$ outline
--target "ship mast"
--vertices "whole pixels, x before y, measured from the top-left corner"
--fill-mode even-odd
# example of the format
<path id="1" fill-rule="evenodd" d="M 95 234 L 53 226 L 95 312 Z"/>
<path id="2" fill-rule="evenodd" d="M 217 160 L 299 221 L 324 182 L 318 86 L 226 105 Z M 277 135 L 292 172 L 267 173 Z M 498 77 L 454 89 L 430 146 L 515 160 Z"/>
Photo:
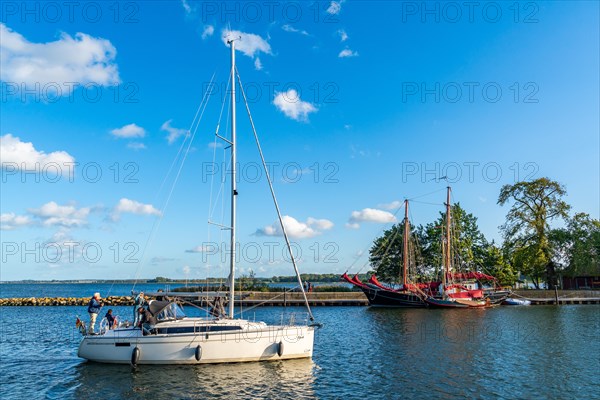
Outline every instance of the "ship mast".
<path id="1" fill-rule="evenodd" d="M 229 310 L 229 318 L 234 318 L 235 277 L 236 257 L 236 206 L 237 190 L 236 167 L 237 162 L 236 145 L 236 91 L 235 68 L 235 39 L 231 39 L 227 41 L 230 46 L 231 56 L 231 80 L 232 84 L 231 97 L 231 181 L 231 232 L 230 245 L 231 249 L 230 262 L 230 275 Z"/>
<path id="2" fill-rule="evenodd" d="M 446 282 L 450 272 L 451 256 L 451 246 L 450 242 L 451 238 L 450 236 L 451 218 L 451 206 L 450 204 L 451 188 L 447 186 L 446 214 L 446 240 L 445 263 L 444 273 L 442 277 L 442 282 L 445 288 Z"/>
<path id="3" fill-rule="evenodd" d="M 409 233 L 408 210 L 408 201 L 406 198 L 405 203 L 404 229 L 403 244 L 403 281 L 404 288 L 405 290 L 408 282 L 407 278 L 408 270 L 408 239 Z"/>

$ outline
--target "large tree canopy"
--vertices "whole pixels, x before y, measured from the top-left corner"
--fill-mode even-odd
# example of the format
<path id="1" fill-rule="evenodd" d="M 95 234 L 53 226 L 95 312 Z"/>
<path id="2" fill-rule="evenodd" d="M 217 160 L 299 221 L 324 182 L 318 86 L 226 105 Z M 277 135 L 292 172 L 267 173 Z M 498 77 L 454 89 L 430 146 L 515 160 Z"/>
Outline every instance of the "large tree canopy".
<path id="1" fill-rule="evenodd" d="M 402 222 L 385 231 L 382 236 L 376 238 L 369 252 L 370 254 L 369 260 L 375 274 L 381 279 L 387 282 L 402 282 L 403 250 L 404 227 Z"/>
<path id="2" fill-rule="evenodd" d="M 460 269 L 478 270 L 484 264 L 488 243 L 486 239 L 479 229 L 477 222 L 477 218 L 470 213 L 468 213 L 460 206 L 460 202 L 451 206 L 452 236 L 451 244 L 456 267 Z M 419 237 L 423 250 L 424 264 L 430 267 L 440 266 L 443 264 L 441 256 L 442 254 L 443 227 L 445 227 L 446 216 L 446 212 L 440 212 L 439 218 L 435 221 L 424 226 L 419 226 Z"/>
<path id="3" fill-rule="evenodd" d="M 564 269 L 563 273 L 570 276 L 600 276 L 600 221 L 592 218 L 587 213 L 578 213 L 568 220 L 566 226 L 563 228 L 552 230 L 549 235 L 550 241 L 554 250 L 554 255 L 559 263 L 563 265 Z"/>
<path id="4" fill-rule="evenodd" d="M 529 275 L 538 289 L 541 277 L 550 278 L 553 252 L 549 240 L 550 222 L 556 219 L 567 219 L 570 206 L 562 199 L 566 194 L 565 188 L 559 183 L 546 178 L 541 178 L 528 182 L 519 182 L 512 185 L 502 186 L 497 204 L 503 205 L 513 203 L 507 215 L 505 224 L 500 227 L 503 233 L 505 241 L 505 248 L 511 256 L 512 264 L 525 275 Z"/>

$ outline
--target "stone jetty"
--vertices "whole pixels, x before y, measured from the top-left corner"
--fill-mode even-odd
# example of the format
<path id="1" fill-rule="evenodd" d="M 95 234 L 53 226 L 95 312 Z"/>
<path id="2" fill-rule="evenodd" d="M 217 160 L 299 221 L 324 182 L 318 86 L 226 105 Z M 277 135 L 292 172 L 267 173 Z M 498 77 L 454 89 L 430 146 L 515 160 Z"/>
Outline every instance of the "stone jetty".
<path id="1" fill-rule="evenodd" d="M 238 292 L 239 297 L 236 301 L 236 304 L 244 307 L 257 306 L 304 306 L 304 301 L 300 293 L 242 292 Z M 311 306 L 364 306 L 368 305 L 368 301 L 362 292 L 328 293 L 320 292 L 322 293 L 311 293 L 307 294 Z M 71 297 L 28 297 L 26 298 L 0 298 L 0 306 L 87 306 L 90 297 L 81 298 Z M 132 296 L 110 296 L 102 299 L 105 306 L 132 306 L 134 300 Z M 201 293 L 187 293 L 183 292 L 179 295 L 184 295 L 186 301 L 198 305 L 203 306 L 207 306 L 207 298 Z M 149 295 L 147 299 L 153 299 Z"/>
<path id="2" fill-rule="evenodd" d="M 87 306 L 90 300 L 90 297 L 81 298 L 69 297 L 28 297 L 24 298 L 0 298 L 0 306 Z M 106 307 L 107 306 L 122 306 L 133 305 L 133 297 L 129 296 L 111 296 L 102 299 Z"/>

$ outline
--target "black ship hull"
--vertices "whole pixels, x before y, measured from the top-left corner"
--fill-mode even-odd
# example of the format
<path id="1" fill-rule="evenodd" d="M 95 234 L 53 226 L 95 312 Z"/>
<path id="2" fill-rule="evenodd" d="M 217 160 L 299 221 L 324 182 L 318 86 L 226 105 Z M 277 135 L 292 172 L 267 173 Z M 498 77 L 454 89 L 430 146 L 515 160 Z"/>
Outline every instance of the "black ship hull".
<path id="1" fill-rule="evenodd" d="M 397 292 L 389 290 L 378 289 L 368 286 L 361 287 L 369 302 L 369 306 L 380 307 L 392 307 L 415 308 L 423 308 L 429 306 L 418 296 L 409 292 Z"/>

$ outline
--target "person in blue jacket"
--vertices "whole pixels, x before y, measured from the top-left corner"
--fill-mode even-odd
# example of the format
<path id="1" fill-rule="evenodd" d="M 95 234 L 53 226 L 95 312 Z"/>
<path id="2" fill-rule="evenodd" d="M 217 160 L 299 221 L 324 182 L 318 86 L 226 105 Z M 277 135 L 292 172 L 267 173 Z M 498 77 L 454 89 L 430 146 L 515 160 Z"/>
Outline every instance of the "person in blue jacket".
<path id="1" fill-rule="evenodd" d="M 88 304 L 88 311 L 90 318 L 90 323 L 88 333 L 93 334 L 97 317 L 103 305 L 101 301 L 100 293 L 96 292 L 90 300 Z"/>

